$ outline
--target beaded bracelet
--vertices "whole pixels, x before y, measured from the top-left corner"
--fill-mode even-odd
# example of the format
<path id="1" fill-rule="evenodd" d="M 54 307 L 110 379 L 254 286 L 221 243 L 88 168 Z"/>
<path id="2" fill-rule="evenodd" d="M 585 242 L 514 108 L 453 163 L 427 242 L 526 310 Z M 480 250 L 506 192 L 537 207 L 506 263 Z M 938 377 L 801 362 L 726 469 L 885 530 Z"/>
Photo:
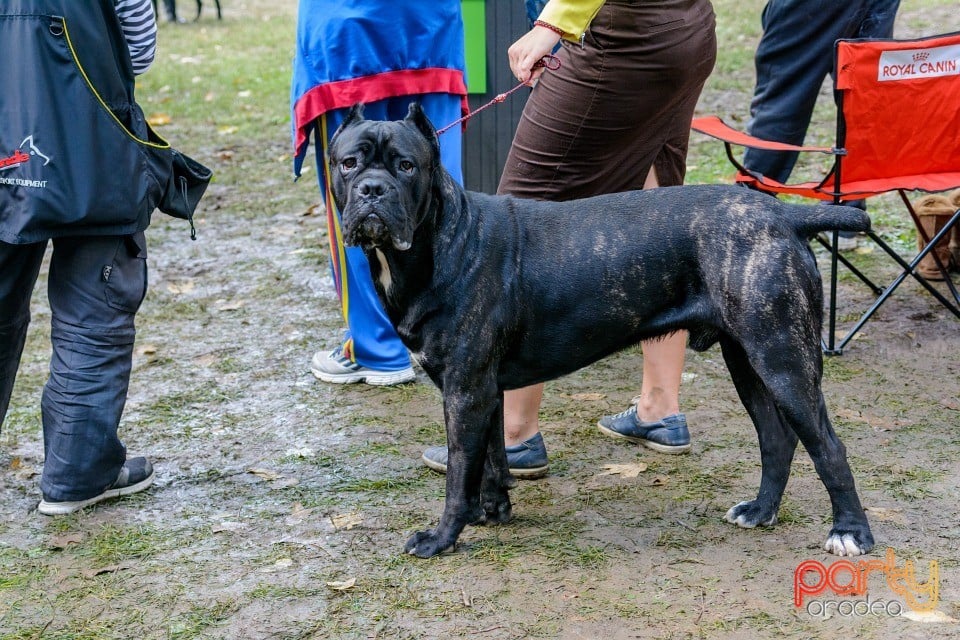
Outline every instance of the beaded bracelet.
<path id="1" fill-rule="evenodd" d="M 534 25 L 542 27 L 547 29 L 557 34 L 562 38 L 565 34 L 565 32 L 557 27 L 542 20 L 538 19 L 534 21 Z"/>

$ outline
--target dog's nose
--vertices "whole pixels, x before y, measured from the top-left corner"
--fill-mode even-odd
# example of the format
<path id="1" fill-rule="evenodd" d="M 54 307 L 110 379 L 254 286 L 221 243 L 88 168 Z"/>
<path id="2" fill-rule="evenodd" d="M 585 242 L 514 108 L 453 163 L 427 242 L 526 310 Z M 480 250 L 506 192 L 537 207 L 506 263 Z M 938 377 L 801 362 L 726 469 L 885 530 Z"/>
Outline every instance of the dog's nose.
<path id="1" fill-rule="evenodd" d="M 382 197 L 386 191 L 386 187 L 382 182 L 373 180 L 367 180 L 359 183 L 357 187 L 358 193 L 365 198 L 376 197 Z"/>

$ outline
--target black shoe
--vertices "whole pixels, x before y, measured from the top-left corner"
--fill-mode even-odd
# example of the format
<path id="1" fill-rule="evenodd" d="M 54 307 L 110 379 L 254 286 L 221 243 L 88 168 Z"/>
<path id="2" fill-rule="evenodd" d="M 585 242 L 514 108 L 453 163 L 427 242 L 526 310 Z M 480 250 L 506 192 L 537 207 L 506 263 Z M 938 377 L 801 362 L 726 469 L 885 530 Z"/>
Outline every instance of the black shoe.
<path id="1" fill-rule="evenodd" d="M 44 496 L 37 508 L 40 513 L 46 515 L 62 515 L 69 514 L 107 499 L 136 493 L 145 489 L 153 483 L 154 473 L 151 463 L 144 457 L 138 457 L 127 460 L 122 467 L 117 479 L 99 495 L 84 500 L 74 501 L 53 501 Z"/>

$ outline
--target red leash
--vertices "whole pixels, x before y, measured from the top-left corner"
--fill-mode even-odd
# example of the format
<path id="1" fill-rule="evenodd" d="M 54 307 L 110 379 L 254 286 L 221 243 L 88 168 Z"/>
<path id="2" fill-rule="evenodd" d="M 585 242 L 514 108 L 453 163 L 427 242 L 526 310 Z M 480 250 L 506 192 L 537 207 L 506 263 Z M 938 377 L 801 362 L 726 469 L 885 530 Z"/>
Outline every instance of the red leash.
<path id="1" fill-rule="evenodd" d="M 495 104 L 503 102 L 510 95 L 517 91 L 522 87 L 527 86 L 525 82 L 521 82 L 508 91 L 497 95 L 489 102 L 468 113 L 464 116 L 437 130 L 437 136 L 441 135 L 451 128 L 466 121 L 468 119 L 481 111 Z M 546 55 L 535 63 L 533 68 L 537 68 L 544 67 L 550 70 L 555 70 L 559 69 L 561 65 L 560 61 L 556 56 L 550 55 Z"/>

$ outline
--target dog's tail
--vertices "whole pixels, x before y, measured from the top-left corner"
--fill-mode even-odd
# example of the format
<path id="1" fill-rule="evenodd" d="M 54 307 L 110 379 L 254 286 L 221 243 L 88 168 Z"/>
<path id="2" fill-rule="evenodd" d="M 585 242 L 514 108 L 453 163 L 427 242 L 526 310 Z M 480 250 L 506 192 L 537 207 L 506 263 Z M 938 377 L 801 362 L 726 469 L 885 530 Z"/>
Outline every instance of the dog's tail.
<path id="1" fill-rule="evenodd" d="M 815 206 L 796 205 L 787 213 L 787 217 L 799 235 L 809 238 L 822 231 L 835 230 L 857 232 L 864 232 L 870 229 L 870 218 L 864 210 L 854 206 L 820 204 Z"/>

